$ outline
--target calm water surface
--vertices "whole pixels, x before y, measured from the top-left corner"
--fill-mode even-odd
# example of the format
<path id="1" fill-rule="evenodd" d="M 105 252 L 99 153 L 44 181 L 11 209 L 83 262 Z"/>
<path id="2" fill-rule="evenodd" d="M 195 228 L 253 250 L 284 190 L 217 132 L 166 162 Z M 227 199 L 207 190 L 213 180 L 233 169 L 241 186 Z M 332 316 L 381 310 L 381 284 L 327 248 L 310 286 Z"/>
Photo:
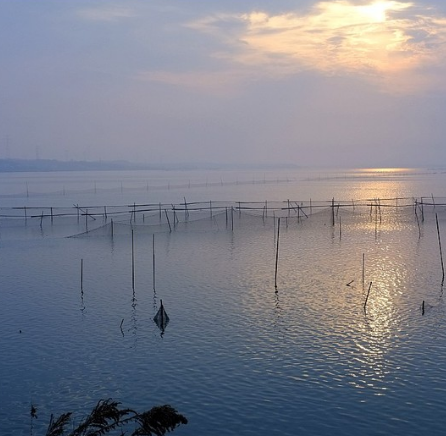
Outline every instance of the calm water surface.
<path id="1" fill-rule="evenodd" d="M 30 435 L 30 404 L 37 406 L 38 418 L 33 424 L 34 434 L 44 434 L 50 415 L 74 410 L 78 420 L 100 399 L 110 397 L 142 411 L 158 404 L 171 404 L 189 418 L 189 424 L 174 431 L 179 435 L 387 435 L 444 434 L 446 405 L 446 322 L 442 283 L 442 272 L 435 213 L 438 217 L 441 239 L 446 244 L 445 174 L 441 171 L 419 170 L 386 173 L 357 170 L 353 171 L 250 172 L 118 173 L 23 174 L 1 175 L 0 260 L 1 284 L 0 435 Z M 131 213 L 77 219 L 76 214 L 39 219 L 40 207 L 68 208 L 75 204 L 91 207 L 184 202 L 184 196 L 188 202 L 214 202 L 214 210 L 184 212 L 170 213 L 171 232 L 164 214 L 149 210 L 133 219 Z M 269 209 L 233 210 L 217 206 L 232 202 L 266 202 Z M 163 333 L 152 320 L 162 300 L 171 320 Z M 275 279 L 278 215 L 281 219 L 276 292 Z M 424 204 L 415 210 L 412 197 L 424 196 Z M 274 211 L 274 206 L 287 204 L 288 199 L 294 208 Z M 134 237 L 134 284 L 132 280 L 132 229 Z M 338 199 L 334 217 L 329 203 L 332 197 Z M 153 271 L 153 240 L 155 244 L 155 278 Z M 81 258 L 84 264 L 82 287 L 80 269 Z M 24 210 L 12 207 L 30 207 L 24 220 Z"/>

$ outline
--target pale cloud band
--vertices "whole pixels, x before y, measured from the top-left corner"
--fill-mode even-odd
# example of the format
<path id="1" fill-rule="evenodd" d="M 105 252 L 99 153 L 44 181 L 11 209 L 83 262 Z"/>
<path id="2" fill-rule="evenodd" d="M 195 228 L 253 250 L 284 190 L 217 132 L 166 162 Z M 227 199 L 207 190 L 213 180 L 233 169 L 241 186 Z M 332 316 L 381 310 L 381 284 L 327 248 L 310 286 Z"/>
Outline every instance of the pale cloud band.
<path id="1" fill-rule="evenodd" d="M 130 8 L 117 6 L 109 6 L 105 7 L 94 7 L 82 9 L 78 11 L 79 17 L 86 20 L 93 21 L 116 22 L 124 18 L 132 18 L 137 16 L 136 12 Z"/>

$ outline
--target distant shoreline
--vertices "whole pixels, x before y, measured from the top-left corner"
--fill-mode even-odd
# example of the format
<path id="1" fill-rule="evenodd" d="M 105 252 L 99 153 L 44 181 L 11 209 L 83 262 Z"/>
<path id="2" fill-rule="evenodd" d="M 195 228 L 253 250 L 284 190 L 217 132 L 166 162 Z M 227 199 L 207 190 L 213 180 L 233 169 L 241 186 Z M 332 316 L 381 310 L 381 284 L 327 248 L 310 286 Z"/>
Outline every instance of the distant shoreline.
<path id="1" fill-rule="evenodd" d="M 48 159 L 38 159 L 34 160 L 20 159 L 0 159 L 0 173 L 23 172 L 48 172 L 71 171 L 122 171 L 145 170 L 207 170 L 248 169 L 297 169 L 301 167 L 290 164 L 265 165 L 245 164 L 186 163 L 182 164 L 167 163 L 165 164 L 138 164 L 126 161 L 63 161 Z"/>

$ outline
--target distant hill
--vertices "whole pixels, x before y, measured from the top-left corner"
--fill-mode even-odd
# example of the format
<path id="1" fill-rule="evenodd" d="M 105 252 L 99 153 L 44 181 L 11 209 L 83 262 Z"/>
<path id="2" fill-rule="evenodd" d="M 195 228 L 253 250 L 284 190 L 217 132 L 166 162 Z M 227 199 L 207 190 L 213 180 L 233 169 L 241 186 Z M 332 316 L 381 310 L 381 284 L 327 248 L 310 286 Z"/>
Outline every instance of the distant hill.
<path id="1" fill-rule="evenodd" d="M 47 159 L 25 160 L 27 159 L 0 159 L 0 172 L 44 172 L 67 171 L 114 171 L 137 170 L 189 170 L 206 169 L 210 170 L 215 169 L 269 169 L 273 168 L 280 169 L 293 169 L 300 167 L 290 164 L 274 165 L 236 164 L 194 163 L 174 164 L 137 164 L 126 161 L 63 161 Z"/>
<path id="2" fill-rule="evenodd" d="M 45 159 L 30 160 L 22 159 L 0 159 L 0 172 L 41 172 L 64 171 L 83 171 L 118 170 L 124 170 L 147 169 L 150 167 L 134 164 L 124 161 L 109 161 L 105 162 L 99 161 L 94 161 L 90 162 L 86 161 L 64 161 Z"/>

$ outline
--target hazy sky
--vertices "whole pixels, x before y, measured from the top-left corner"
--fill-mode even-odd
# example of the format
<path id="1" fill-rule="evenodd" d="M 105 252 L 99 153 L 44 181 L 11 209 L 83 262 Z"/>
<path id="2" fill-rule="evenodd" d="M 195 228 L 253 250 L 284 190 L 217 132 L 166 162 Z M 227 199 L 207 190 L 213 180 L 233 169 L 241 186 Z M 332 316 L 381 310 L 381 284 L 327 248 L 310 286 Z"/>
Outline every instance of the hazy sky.
<path id="1" fill-rule="evenodd" d="M 123 159 L 144 162 L 198 162 L 293 163 L 303 165 L 374 166 L 415 166 L 446 163 L 446 1 L 440 0 L 396 1 L 351 0 L 329 1 L 301 0 L 101 0 L 0 0 L 0 157 L 105 160 Z"/>

